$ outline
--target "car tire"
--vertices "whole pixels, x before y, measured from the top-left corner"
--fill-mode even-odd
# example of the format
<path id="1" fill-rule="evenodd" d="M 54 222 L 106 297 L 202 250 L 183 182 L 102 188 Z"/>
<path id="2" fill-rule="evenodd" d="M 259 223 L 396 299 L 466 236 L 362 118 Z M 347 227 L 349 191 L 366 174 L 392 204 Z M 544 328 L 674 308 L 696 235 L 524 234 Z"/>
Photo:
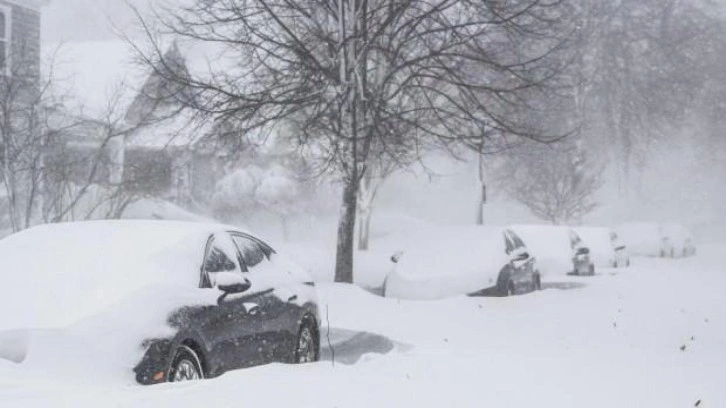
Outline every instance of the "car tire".
<path id="1" fill-rule="evenodd" d="M 319 360 L 319 338 L 317 334 L 317 330 L 314 324 L 310 323 L 310 319 L 306 317 L 300 327 L 295 345 L 294 358 L 294 363 L 298 364 L 311 363 Z"/>
<path id="2" fill-rule="evenodd" d="M 168 375 L 168 382 L 180 382 L 204 379 L 204 374 L 200 358 L 194 350 L 187 346 L 182 345 L 177 350 L 172 361 Z"/>

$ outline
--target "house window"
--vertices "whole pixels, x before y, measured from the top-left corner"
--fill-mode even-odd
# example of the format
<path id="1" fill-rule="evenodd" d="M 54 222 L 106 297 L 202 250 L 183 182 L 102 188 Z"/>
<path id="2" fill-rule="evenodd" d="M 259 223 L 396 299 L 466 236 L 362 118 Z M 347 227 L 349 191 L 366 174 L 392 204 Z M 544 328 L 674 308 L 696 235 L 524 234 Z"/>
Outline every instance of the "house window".
<path id="1" fill-rule="evenodd" d="M 11 26 L 11 13 L 9 8 L 0 6 L 0 72 L 8 73 L 9 67 L 10 44 Z"/>

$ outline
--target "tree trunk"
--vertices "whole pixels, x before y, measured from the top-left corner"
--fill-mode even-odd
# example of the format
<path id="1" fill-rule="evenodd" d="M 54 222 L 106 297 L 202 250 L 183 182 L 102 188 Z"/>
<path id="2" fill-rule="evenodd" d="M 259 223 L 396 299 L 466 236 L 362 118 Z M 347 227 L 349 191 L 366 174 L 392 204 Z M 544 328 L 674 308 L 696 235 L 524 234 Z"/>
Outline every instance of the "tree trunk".
<path id="1" fill-rule="evenodd" d="M 478 200 L 477 204 L 476 225 L 484 225 L 484 207 L 487 201 L 487 185 L 484 176 L 484 159 L 482 154 L 480 152 L 479 156 L 478 167 L 478 179 L 480 188 Z"/>
<path id="2" fill-rule="evenodd" d="M 280 215 L 282 231 L 283 238 L 283 242 L 288 242 L 290 233 L 289 232 L 288 216 L 286 214 L 282 214 Z"/>
<path id="3" fill-rule="evenodd" d="M 354 240 L 355 234 L 355 226 L 357 207 L 358 186 L 359 182 L 357 177 L 349 177 L 345 182 L 337 234 L 337 246 L 335 276 L 335 282 L 348 283 L 353 283 Z"/>
<path id="4" fill-rule="evenodd" d="M 361 211 L 359 221 L 360 221 L 358 230 L 359 230 L 358 250 L 362 251 L 366 251 L 369 249 L 370 227 L 372 216 L 372 209 L 366 209 L 368 210 Z"/>

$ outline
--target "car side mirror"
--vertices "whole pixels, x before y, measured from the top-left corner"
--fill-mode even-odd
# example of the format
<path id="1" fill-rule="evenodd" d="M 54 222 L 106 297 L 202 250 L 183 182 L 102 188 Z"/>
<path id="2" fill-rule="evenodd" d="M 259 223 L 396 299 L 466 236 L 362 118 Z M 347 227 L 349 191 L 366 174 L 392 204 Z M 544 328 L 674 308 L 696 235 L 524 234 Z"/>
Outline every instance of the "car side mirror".
<path id="1" fill-rule="evenodd" d="M 512 262 L 513 261 L 519 262 L 528 260 L 530 257 L 529 253 L 527 252 L 520 252 L 512 258 Z"/>
<path id="2" fill-rule="evenodd" d="M 402 255 L 403 255 L 403 251 L 398 251 L 391 256 L 390 259 L 392 263 L 397 263 L 399 262 Z"/>
<path id="3" fill-rule="evenodd" d="M 589 248 L 585 247 L 581 247 L 577 249 L 576 254 L 577 255 L 588 255 L 590 252 Z"/>
<path id="4" fill-rule="evenodd" d="M 615 251 L 622 251 L 626 249 L 626 246 L 624 245 L 622 245 L 617 247 L 616 246 Z"/>
<path id="5" fill-rule="evenodd" d="M 224 293 L 218 298 L 218 303 L 221 303 L 228 295 L 242 293 L 250 289 L 252 284 L 248 279 L 235 272 L 219 272 L 213 274 L 216 287 Z"/>

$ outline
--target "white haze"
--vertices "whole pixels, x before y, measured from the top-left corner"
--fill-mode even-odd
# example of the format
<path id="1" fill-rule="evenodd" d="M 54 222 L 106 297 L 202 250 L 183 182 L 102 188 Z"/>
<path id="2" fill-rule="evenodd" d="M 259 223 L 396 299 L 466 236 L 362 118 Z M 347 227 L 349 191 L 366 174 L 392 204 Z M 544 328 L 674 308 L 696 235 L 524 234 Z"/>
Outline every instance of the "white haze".
<path id="1" fill-rule="evenodd" d="M 723 156 L 705 154 L 710 151 L 697 120 L 692 120 L 689 126 L 671 137 L 668 145 L 654 146 L 647 156 L 647 165 L 634 176 L 628 194 L 622 195 L 613 171 L 606 171 L 605 184 L 599 194 L 599 208 L 584 219 L 585 223 L 609 225 L 635 220 L 658 222 L 681 222 L 691 227 L 698 236 L 709 240 L 723 237 L 726 215 L 722 202 L 726 202 L 726 189 L 720 175 L 724 174 Z M 453 160 L 447 157 L 431 157 L 426 160 L 427 172 L 420 169 L 393 176 L 383 187 L 376 205 L 376 213 L 404 214 L 434 222 L 464 224 L 474 222 L 478 189 L 475 164 Z M 136 28 L 136 19 L 128 3 L 147 11 L 149 0 L 52 0 L 43 13 L 43 41 L 49 48 L 60 43 L 119 39 L 119 33 L 132 34 Z M 489 202 L 485 211 L 485 223 L 502 224 L 538 221 L 529 211 L 506 197 L 504 193 L 490 185 Z M 716 2 L 726 7 L 726 0 Z M 600 152 L 591 152 L 597 157 Z"/>

